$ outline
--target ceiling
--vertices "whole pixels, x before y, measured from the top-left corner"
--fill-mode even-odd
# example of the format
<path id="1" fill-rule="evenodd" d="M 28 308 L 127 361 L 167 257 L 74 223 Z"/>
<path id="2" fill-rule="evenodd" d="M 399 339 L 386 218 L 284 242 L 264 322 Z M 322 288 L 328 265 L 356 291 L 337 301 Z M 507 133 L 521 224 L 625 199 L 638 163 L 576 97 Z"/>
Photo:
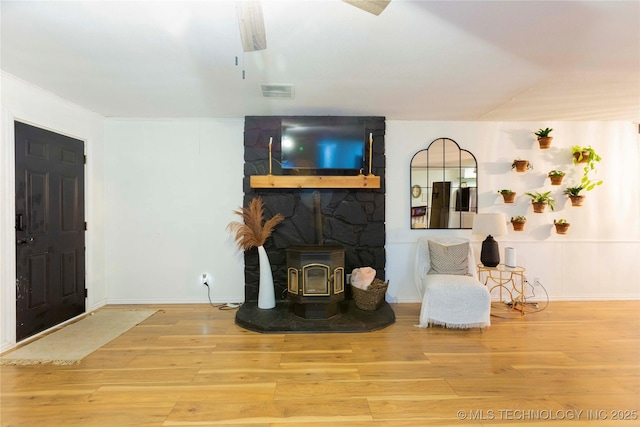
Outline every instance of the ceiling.
<path id="1" fill-rule="evenodd" d="M 242 117 L 246 115 L 380 115 L 395 120 L 541 121 L 594 120 L 640 121 L 640 1 L 421 1 L 393 0 L 378 17 L 338 0 L 310 1 L 262 0 L 267 49 L 243 53 L 235 1 L 1 1 L 1 70 L 96 112 L 109 117 Z M 260 84 L 294 84 L 294 99 L 262 98 Z"/>

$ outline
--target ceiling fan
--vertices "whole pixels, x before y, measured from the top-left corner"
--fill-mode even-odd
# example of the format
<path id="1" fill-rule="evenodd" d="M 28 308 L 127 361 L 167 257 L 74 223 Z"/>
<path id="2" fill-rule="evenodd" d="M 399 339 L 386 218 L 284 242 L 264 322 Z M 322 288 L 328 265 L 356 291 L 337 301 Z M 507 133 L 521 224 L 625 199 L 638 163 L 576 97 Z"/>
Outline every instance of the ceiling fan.
<path id="1" fill-rule="evenodd" d="M 392 0 L 341 0 L 344 2 L 352 5 L 363 10 L 373 14 L 377 16 L 380 15 L 390 2 Z"/>
<path id="2" fill-rule="evenodd" d="M 238 20 L 240 28 L 240 34 L 244 52 L 249 52 L 262 50 L 266 49 L 266 35 L 261 3 L 260 1 L 242 1 L 237 1 Z M 377 16 L 381 14 L 391 0 L 341 0 L 344 2 Z"/>

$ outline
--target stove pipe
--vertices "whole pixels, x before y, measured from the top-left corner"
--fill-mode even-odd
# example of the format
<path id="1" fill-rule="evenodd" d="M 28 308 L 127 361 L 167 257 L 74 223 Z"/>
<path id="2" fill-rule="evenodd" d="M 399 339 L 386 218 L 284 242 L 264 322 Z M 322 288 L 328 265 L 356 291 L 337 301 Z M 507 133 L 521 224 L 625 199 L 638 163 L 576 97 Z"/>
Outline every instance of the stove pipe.
<path id="1" fill-rule="evenodd" d="M 323 231 L 322 224 L 321 201 L 321 197 L 319 191 L 314 191 L 313 195 L 314 207 L 315 236 L 316 240 L 316 244 L 321 245 L 323 244 Z"/>

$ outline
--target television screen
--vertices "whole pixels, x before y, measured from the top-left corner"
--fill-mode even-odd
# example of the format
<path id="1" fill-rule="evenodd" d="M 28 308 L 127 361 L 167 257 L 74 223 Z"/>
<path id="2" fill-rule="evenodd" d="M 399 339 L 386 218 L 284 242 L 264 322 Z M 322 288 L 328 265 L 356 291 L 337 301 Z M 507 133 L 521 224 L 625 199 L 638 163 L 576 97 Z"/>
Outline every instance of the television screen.
<path id="1" fill-rule="evenodd" d="M 302 170 L 321 170 L 352 171 L 356 172 L 363 168 L 363 161 L 365 150 L 365 131 L 364 120 L 357 117 L 302 117 L 282 119 L 281 156 L 283 170 L 291 169 Z"/>

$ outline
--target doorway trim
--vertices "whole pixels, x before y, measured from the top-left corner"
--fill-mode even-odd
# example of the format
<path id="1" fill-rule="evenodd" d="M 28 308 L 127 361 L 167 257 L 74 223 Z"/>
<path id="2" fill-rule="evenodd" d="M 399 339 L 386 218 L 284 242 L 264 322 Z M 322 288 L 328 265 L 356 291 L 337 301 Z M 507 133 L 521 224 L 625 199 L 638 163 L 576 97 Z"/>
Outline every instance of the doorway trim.
<path id="1" fill-rule="evenodd" d="M 0 260 L 0 325 L 4 338 L 0 344 L 0 352 L 4 352 L 16 346 L 16 264 L 15 231 L 15 139 L 14 121 L 17 121 L 83 141 L 85 156 L 89 157 L 87 153 L 88 147 L 86 138 L 53 128 L 17 116 L 7 109 L 0 119 L 2 124 L 2 142 L 0 152 L 0 250 L 1 255 Z M 93 257 L 91 232 L 87 231 L 85 235 L 85 286 L 89 295 L 91 292 L 92 274 L 89 260 Z M 87 222 L 92 211 L 90 207 L 92 178 L 87 160 L 85 167 L 85 219 Z M 92 310 L 88 297 L 85 301 L 85 312 L 81 316 Z M 47 330 L 28 338 L 22 342 L 32 340 L 47 332 Z"/>

